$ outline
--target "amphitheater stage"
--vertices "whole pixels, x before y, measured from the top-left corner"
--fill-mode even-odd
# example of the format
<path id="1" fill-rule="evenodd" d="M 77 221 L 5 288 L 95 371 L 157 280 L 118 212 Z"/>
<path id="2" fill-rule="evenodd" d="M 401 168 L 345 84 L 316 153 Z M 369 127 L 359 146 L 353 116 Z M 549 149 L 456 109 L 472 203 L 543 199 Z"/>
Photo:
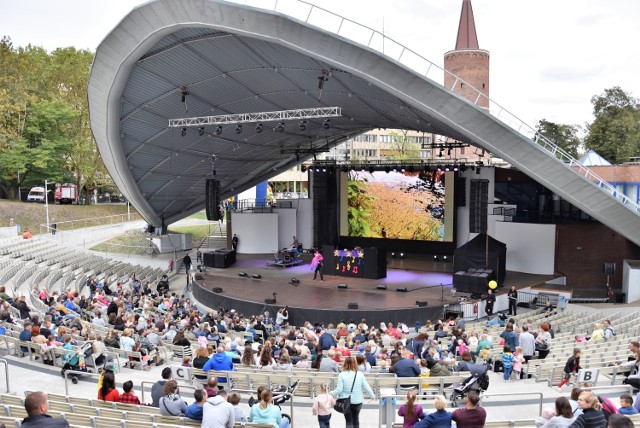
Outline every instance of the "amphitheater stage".
<path id="1" fill-rule="evenodd" d="M 269 265 L 273 259 L 271 255 L 238 255 L 236 264 L 228 268 L 210 268 L 198 273 L 192 291 L 196 299 L 211 308 L 223 307 L 235 309 L 246 314 L 254 314 L 270 311 L 273 317 L 276 311 L 283 306 L 289 306 L 290 322 L 299 326 L 305 321 L 333 322 L 366 319 L 368 323 L 395 322 L 412 323 L 416 321 L 434 320 L 445 315 L 447 307 L 459 304 L 459 294 L 452 295 L 452 262 L 434 261 L 433 255 L 418 255 L 408 254 L 403 258 L 387 258 L 387 277 L 377 280 L 324 275 L 324 281 L 314 280 L 310 264 L 311 256 L 304 254 L 302 265 L 286 268 Z M 520 288 L 542 283 L 553 276 L 531 275 L 508 271 L 503 291 L 514 285 Z M 276 304 L 264 302 L 276 293 Z M 357 309 L 349 309 L 349 304 L 358 304 Z M 339 284 L 346 284 L 346 288 L 339 288 Z M 213 292 L 217 288 L 221 288 L 222 292 Z M 239 275 L 246 272 L 246 278 Z M 299 283 L 292 282 L 294 277 Z M 387 289 L 378 289 L 382 285 Z M 396 291 L 404 288 L 408 291 Z M 418 307 L 418 301 L 424 306 Z"/>

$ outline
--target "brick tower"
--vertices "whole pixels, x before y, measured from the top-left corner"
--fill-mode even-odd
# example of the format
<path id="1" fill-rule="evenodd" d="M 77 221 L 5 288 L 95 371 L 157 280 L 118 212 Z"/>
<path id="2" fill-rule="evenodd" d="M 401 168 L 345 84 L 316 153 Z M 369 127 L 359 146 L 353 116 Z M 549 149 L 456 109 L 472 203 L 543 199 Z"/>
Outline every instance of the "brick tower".
<path id="1" fill-rule="evenodd" d="M 465 87 L 469 85 L 480 91 L 487 97 L 489 96 L 489 64 L 490 52 L 479 48 L 471 0 L 463 0 L 455 50 L 446 52 L 444 56 L 444 70 L 464 80 L 466 83 L 458 82 L 449 74 L 445 72 L 444 85 L 463 97 L 485 109 L 489 107 L 488 98 L 482 97 L 477 101 L 478 95 L 475 91 Z"/>

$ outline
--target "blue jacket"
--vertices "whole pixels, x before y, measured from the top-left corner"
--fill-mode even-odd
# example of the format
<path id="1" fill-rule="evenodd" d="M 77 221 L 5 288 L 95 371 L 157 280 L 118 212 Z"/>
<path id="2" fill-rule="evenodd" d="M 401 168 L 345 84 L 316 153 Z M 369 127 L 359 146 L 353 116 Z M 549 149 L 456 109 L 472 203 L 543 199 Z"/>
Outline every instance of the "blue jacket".
<path id="1" fill-rule="evenodd" d="M 203 406 L 198 404 L 195 402 L 188 406 L 186 412 L 185 411 L 185 416 L 191 419 L 199 421 L 202 421 L 203 417 Z"/>
<path id="2" fill-rule="evenodd" d="M 509 346 L 511 351 L 515 352 L 516 348 L 519 344 L 518 338 L 515 332 L 511 331 L 505 331 L 500 334 L 500 336 L 505 340 L 505 344 Z"/>
<path id="3" fill-rule="evenodd" d="M 338 379 L 337 387 L 329 393 L 336 398 L 345 398 L 349 396 L 352 404 L 360 404 L 364 402 L 364 397 L 363 390 L 367 392 L 370 398 L 375 398 L 375 394 L 369 385 L 363 373 L 351 371 L 344 371 L 339 374 Z M 354 375 L 356 377 L 354 383 Z"/>
<path id="4" fill-rule="evenodd" d="M 415 363 L 415 361 L 406 358 L 402 358 L 393 365 L 394 371 L 397 377 L 416 377 L 420 375 L 421 371 L 419 367 Z"/>
<path id="5" fill-rule="evenodd" d="M 329 350 L 333 345 L 333 347 L 337 346 L 335 340 L 331 334 L 325 332 L 325 333 L 320 336 L 319 339 L 319 344 L 321 349 L 324 350 Z"/>
<path id="6" fill-rule="evenodd" d="M 232 360 L 226 353 L 214 353 L 211 357 L 205 364 L 203 368 L 205 372 L 210 370 L 223 371 L 234 371 L 234 366 Z M 218 377 L 218 382 L 226 382 L 226 377 Z"/>
<path id="7" fill-rule="evenodd" d="M 452 419 L 452 413 L 447 411 L 443 409 L 444 410 L 437 410 L 434 412 L 425 416 L 425 418 L 414 425 L 414 428 L 450 428 Z"/>

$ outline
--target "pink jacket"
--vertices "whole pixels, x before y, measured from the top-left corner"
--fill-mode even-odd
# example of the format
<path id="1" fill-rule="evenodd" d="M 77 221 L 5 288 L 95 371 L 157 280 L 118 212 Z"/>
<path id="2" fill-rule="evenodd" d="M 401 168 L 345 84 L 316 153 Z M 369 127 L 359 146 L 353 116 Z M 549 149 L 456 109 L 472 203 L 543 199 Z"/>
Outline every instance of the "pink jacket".
<path id="1" fill-rule="evenodd" d="M 321 416 L 330 415 L 332 411 L 332 409 L 335 404 L 335 398 L 330 394 L 324 393 L 318 395 L 315 399 L 312 408 L 312 414 Z"/>

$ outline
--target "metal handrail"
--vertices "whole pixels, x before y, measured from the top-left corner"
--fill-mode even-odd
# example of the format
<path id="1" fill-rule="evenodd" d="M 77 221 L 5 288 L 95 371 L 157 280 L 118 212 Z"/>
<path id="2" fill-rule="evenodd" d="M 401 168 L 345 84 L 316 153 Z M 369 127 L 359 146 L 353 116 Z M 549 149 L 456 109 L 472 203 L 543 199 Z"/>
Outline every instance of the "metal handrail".
<path id="1" fill-rule="evenodd" d="M 6 359 L 0 359 L 0 364 L 4 365 L 5 376 L 6 392 L 8 393 L 12 392 L 10 390 L 9 373 L 9 369 L 8 362 Z"/>
<path id="2" fill-rule="evenodd" d="M 640 216 L 640 205 L 631 200 L 626 196 L 617 191 L 615 187 L 582 164 L 564 150 L 548 139 L 522 120 L 464 80 L 425 58 L 413 50 L 374 29 L 303 0 L 275 0 L 272 8 L 265 7 L 264 0 L 225 0 L 232 3 L 244 4 L 264 10 L 269 10 L 298 19 L 306 23 L 335 34 L 374 50 L 386 57 L 411 69 L 439 84 L 441 76 L 448 75 L 454 80 L 451 88 L 444 87 L 451 91 L 460 83 L 464 83 L 465 87 L 476 93 L 475 101 L 465 100 L 474 105 L 480 105 L 481 101 L 485 101 L 489 104 L 488 112 L 494 117 L 517 132 L 524 136 L 534 145 L 540 146 L 552 157 L 566 165 L 579 175 L 596 185 L 600 189 Z M 367 30 L 368 35 L 362 42 L 346 34 L 345 28 L 350 29 Z M 306 12 L 302 11 L 297 18 L 292 12 L 301 9 L 294 7 L 291 3 L 304 5 L 309 8 Z M 322 21 L 315 25 L 311 22 L 313 14 L 317 9 L 320 13 Z M 337 30 L 327 29 L 327 22 L 331 18 L 337 19 Z M 389 52 L 399 52 L 396 56 L 392 56 Z M 418 63 L 424 68 L 419 70 Z M 287 6 L 278 7 L 283 4 Z"/>

